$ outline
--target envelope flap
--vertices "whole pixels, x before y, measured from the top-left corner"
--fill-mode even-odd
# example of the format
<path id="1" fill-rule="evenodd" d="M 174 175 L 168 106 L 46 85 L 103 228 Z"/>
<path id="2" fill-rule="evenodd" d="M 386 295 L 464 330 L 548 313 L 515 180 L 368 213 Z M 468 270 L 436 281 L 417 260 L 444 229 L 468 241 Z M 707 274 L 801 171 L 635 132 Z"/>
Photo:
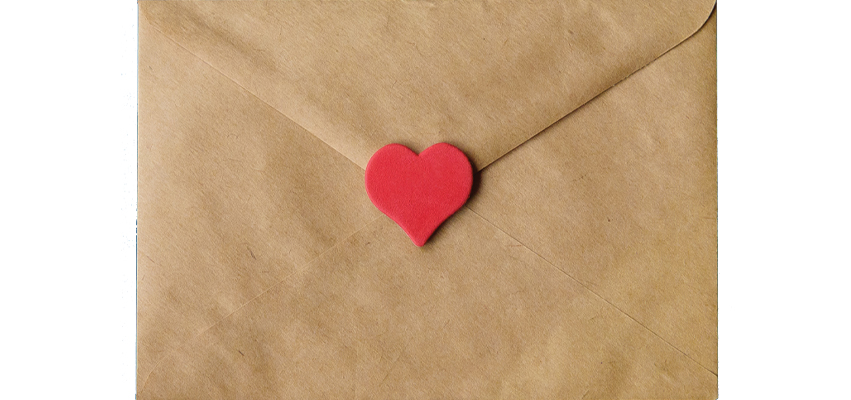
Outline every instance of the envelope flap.
<path id="1" fill-rule="evenodd" d="M 430 2 L 426 1 L 360 2 L 242 2 L 160 1 L 140 3 L 140 14 L 171 39 L 206 62 L 363 168 L 374 151 L 391 142 L 404 144 L 419 152 L 435 142 L 450 142 L 465 151 L 479 170 L 690 36 L 707 18 L 715 1 L 660 0 L 646 1 L 624 0 L 597 1 L 575 0 L 538 2 Z"/>

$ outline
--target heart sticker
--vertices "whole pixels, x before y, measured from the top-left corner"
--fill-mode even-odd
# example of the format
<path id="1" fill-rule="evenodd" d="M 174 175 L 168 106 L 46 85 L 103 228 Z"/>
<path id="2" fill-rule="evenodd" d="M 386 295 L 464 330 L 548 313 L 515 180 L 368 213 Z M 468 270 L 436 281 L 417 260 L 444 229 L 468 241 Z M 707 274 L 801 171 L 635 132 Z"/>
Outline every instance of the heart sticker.
<path id="1" fill-rule="evenodd" d="M 367 165 L 365 175 L 365 183 L 367 194 L 375 206 L 399 225 L 417 246 L 423 246 L 440 224 L 462 207 L 469 197 L 473 180 L 471 164 L 463 152 L 457 148 L 447 143 L 438 143 L 428 148 L 418 155 L 407 147 L 399 144 L 390 144 L 379 149 L 370 159 Z"/>

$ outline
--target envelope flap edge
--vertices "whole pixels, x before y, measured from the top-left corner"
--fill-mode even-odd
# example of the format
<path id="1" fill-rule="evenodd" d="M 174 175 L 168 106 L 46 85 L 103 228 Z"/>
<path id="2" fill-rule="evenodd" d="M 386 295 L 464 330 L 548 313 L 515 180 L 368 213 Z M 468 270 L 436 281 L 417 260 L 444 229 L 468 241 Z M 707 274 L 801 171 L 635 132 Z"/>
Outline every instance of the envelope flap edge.
<path id="1" fill-rule="evenodd" d="M 665 2 L 547 2 L 521 6 L 496 2 L 456 3 L 395 2 L 365 5 L 351 2 L 318 3 L 310 2 L 140 2 L 140 12 L 165 34 L 362 167 L 374 151 L 393 141 L 419 151 L 436 142 L 450 142 L 465 151 L 479 170 L 691 36 L 706 21 L 715 1 L 672 0 Z"/>

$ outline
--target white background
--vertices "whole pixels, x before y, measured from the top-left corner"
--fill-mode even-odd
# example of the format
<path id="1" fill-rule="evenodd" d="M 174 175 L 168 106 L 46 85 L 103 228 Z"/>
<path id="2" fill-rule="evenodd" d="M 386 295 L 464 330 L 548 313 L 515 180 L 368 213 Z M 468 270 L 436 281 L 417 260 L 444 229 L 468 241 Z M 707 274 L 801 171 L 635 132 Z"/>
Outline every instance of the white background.
<path id="1" fill-rule="evenodd" d="M 134 399 L 135 383 L 136 2 L 112 0 L 97 2 L 8 2 L 0 11 L 0 328 L 0 399 L 39 398 Z M 850 7 L 838 1 L 722 1 L 719 7 L 719 157 L 720 399 L 758 399 L 847 398 L 851 333 L 849 284 L 851 149 L 849 114 L 851 36 L 848 21 Z"/>

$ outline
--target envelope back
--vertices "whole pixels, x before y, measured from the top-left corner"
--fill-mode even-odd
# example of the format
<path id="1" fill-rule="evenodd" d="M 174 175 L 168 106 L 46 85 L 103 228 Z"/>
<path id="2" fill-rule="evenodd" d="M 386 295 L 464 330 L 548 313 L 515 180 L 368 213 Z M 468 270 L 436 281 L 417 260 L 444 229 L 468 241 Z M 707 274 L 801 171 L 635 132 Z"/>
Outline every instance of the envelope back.
<path id="1" fill-rule="evenodd" d="M 717 397 L 717 226 L 715 18 L 706 2 L 579 1 L 528 3 L 476 2 L 189 2 L 140 2 L 139 43 L 138 353 L 137 390 L 139 399 L 340 398 L 445 398 L 708 399 Z M 459 145 L 480 171 L 469 203 L 440 227 L 424 248 L 414 247 L 403 231 L 369 202 L 363 187 L 365 161 L 374 149 L 395 141 L 419 150 L 441 140 Z"/>

